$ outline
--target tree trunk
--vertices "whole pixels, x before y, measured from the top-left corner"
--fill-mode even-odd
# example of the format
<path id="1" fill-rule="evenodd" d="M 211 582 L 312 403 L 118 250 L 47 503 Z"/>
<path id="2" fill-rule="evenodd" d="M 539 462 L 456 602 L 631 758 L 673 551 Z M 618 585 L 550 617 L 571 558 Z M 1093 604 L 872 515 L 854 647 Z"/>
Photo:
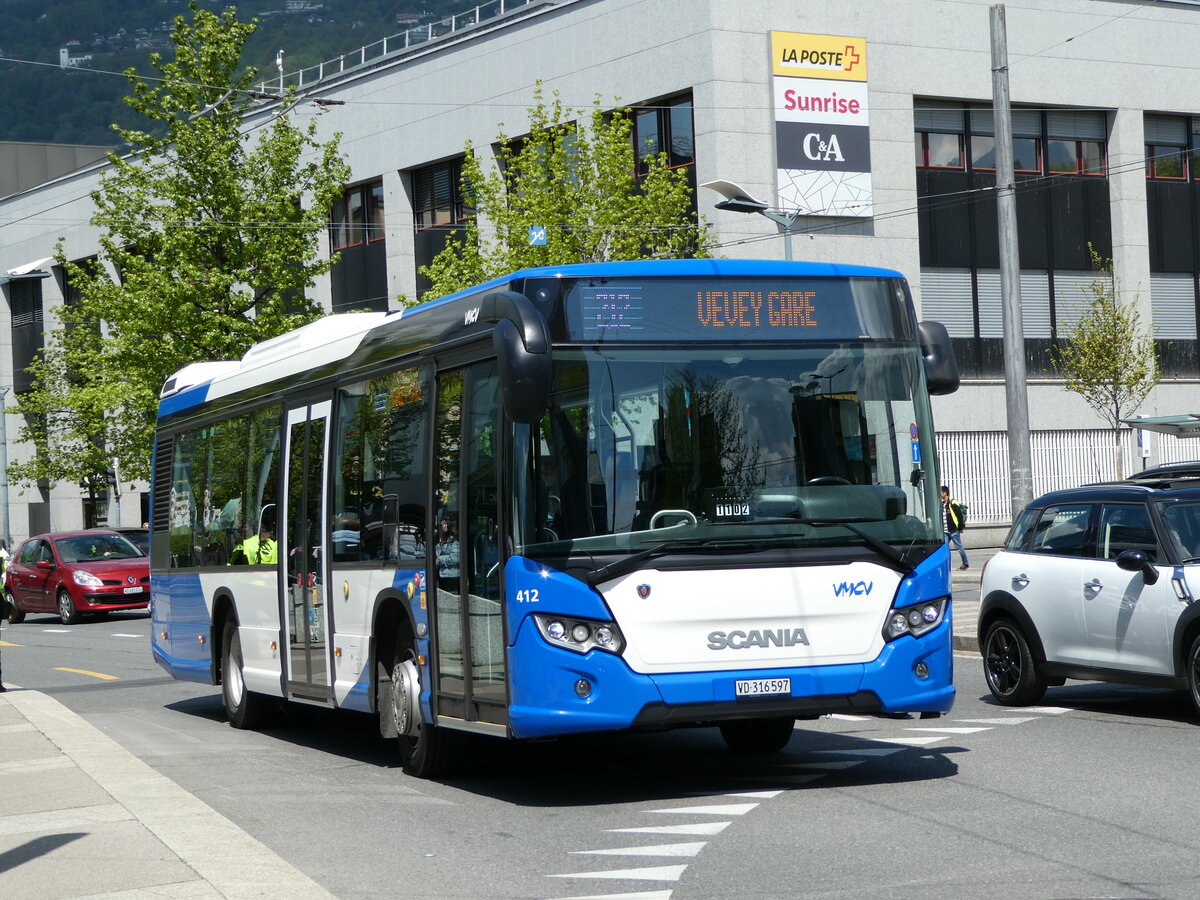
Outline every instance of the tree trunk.
<path id="1" fill-rule="evenodd" d="M 1123 455 L 1122 451 L 1120 429 L 1118 427 L 1113 430 L 1114 441 L 1113 454 L 1115 480 L 1123 480 Z"/>

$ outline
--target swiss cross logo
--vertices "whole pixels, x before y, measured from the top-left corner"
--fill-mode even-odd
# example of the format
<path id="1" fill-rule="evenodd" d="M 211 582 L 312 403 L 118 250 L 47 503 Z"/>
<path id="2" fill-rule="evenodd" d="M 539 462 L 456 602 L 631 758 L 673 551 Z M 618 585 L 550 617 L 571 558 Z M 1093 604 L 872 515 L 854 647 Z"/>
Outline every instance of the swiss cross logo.
<path id="1" fill-rule="evenodd" d="M 853 45 L 846 45 L 843 60 L 843 70 L 848 71 L 852 70 L 854 66 L 861 61 L 861 57 L 855 51 Z"/>

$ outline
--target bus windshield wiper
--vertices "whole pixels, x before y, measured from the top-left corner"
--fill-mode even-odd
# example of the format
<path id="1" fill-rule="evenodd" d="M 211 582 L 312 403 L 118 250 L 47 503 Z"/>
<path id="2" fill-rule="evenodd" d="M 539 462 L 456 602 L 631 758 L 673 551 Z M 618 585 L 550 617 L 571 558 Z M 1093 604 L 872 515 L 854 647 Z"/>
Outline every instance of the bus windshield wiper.
<path id="1" fill-rule="evenodd" d="M 857 527 L 854 523 L 878 522 L 882 520 L 871 518 L 812 518 L 797 516 L 783 516 L 770 519 L 753 520 L 754 524 L 801 524 L 817 527 L 842 527 L 858 536 L 869 546 L 895 565 L 906 577 L 913 575 L 916 569 L 900 551 L 890 544 Z"/>
<path id="2" fill-rule="evenodd" d="M 584 579 L 590 586 L 637 570 L 641 564 L 648 559 L 678 550 L 706 547 L 715 547 L 725 544 L 736 544 L 740 548 L 745 548 L 748 542 L 743 539 L 731 540 L 719 540 L 711 538 L 680 538 L 661 542 L 601 567 L 587 574 Z"/>

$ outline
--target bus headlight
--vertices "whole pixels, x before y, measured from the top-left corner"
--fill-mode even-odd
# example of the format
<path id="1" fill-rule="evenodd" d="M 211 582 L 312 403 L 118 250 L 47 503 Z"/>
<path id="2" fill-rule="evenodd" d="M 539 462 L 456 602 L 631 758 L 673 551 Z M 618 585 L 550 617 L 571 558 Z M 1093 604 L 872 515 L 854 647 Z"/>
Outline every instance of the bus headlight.
<path id="1" fill-rule="evenodd" d="M 889 615 L 883 633 L 885 640 L 889 641 L 905 635 L 920 636 L 936 628 L 943 619 L 949 598 L 944 597 L 939 599 L 892 610 Z"/>
<path id="2" fill-rule="evenodd" d="M 594 648 L 617 654 L 623 649 L 623 638 L 615 623 L 537 614 L 532 616 L 543 638 L 553 645 L 584 654 Z"/>

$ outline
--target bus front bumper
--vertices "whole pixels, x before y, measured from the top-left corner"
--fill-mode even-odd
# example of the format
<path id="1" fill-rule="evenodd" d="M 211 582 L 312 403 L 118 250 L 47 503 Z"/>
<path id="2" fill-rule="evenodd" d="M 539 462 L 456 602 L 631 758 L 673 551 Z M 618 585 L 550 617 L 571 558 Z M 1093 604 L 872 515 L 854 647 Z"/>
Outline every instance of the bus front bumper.
<path id="1" fill-rule="evenodd" d="M 536 738 L 579 733 L 706 724 L 725 720 L 793 716 L 799 718 L 835 713 L 858 714 L 917 712 L 949 712 L 954 701 L 951 625 L 948 616 L 936 629 L 918 638 L 907 636 L 889 642 L 875 659 L 865 663 L 729 671 L 644 675 L 633 672 L 620 657 L 596 649 L 582 655 L 548 645 L 534 628 L 522 628 L 509 654 L 511 682 L 510 728 L 516 738 Z M 791 678 L 791 695 L 774 695 L 758 698 L 735 698 L 736 680 Z"/>

